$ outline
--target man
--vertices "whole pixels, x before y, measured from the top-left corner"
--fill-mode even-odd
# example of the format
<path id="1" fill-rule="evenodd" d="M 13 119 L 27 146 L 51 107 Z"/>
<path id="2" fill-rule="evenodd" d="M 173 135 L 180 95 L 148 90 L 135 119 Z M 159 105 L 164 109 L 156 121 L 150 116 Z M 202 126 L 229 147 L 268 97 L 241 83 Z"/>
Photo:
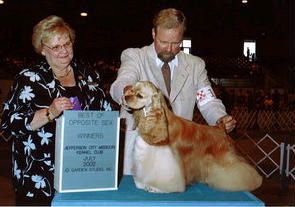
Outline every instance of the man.
<path id="1" fill-rule="evenodd" d="M 186 119 L 192 120 L 195 105 L 196 105 L 209 125 L 215 125 L 221 121 L 225 123 L 226 130 L 229 132 L 233 130 L 237 121 L 227 114 L 224 106 L 220 100 L 216 98 L 210 83 L 208 79 L 204 61 L 200 58 L 189 54 L 185 54 L 180 48 L 186 27 L 186 18 L 182 12 L 172 8 L 161 10 L 155 17 L 153 21 L 152 36 L 154 41 L 151 45 L 140 48 L 130 48 L 123 51 L 121 57 L 121 64 L 117 78 L 111 86 L 110 93 L 113 99 L 120 104 L 122 103 L 121 98 L 124 92 L 132 85 L 138 81 L 143 80 L 147 80 L 153 82 L 163 93 L 169 100 L 174 113 Z M 137 134 L 133 127 L 133 121 L 131 115 L 121 107 L 121 117 L 126 119 L 127 126 L 125 144 L 124 167 L 124 174 L 131 174 L 132 158 L 132 151 L 135 138 Z M 165 63 L 169 63 L 170 72 L 167 85 L 161 69 Z"/>

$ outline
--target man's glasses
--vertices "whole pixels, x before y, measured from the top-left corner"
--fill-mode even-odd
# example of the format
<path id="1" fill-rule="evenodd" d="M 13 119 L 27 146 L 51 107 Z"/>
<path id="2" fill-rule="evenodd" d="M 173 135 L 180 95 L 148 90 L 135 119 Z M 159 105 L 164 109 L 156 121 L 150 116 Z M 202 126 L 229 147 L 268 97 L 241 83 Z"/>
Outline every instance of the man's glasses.
<path id="1" fill-rule="evenodd" d="M 51 47 L 50 47 L 47 45 L 43 43 L 41 44 L 45 46 L 54 52 L 57 53 L 61 51 L 62 51 L 63 47 L 64 48 L 67 50 L 71 49 L 72 47 L 72 43 L 73 42 L 70 41 L 66 42 L 66 43 L 62 45 L 58 45 Z"/>

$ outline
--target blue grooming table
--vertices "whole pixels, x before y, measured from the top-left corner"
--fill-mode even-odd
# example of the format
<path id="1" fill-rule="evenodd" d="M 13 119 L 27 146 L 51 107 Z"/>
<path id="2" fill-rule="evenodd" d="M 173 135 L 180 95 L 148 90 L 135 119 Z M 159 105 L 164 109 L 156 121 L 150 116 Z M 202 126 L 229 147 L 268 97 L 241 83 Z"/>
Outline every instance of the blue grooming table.
<path id="1" fill-rule="evenodd" d="M 215 190 L 203 184 L 199 183 L 188 187 L 185 193 L 177 193 L 161 194 L 149 193 L 136 188 L 132 176 L 123 176 L 120 183 L 118 190 L 107 191 L 85 192 L 63 193 L 56 193 L 56 194 L 52 202 L 52 206 L 264 206 L 264 203 L 249 192 L 227 192 Z"/>

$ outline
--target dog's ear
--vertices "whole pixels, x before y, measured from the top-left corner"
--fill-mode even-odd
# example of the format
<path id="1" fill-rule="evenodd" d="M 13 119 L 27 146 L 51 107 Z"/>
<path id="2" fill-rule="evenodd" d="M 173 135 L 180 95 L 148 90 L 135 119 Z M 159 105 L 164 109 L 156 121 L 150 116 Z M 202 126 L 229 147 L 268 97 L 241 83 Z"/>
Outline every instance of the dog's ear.
<path id="1" fill-rule="evenodd" d="M 146 117 L 142 118 L 142 122 L 141 120 L 138 125 L 139 132 L 142 137 L 148 144 L 155 145 L 163 145 L 169 143 L 168 124 L 164 109 L 162 106 L 161 102 L 161 98 L 162 94 L 160 93 L 154 93 L 152 99 L 152 105 L 148 114 Z"/>

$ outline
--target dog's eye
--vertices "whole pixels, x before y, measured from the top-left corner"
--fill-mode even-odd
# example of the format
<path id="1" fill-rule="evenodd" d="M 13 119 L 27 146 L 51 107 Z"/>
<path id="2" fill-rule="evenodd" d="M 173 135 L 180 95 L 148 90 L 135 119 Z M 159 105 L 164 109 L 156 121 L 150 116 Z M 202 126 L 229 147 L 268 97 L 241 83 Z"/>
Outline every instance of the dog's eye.
<path id="1" fill-rule="evenodd" d="M 141 94 L 137 94 L 136 97 L 139 98 L 143 98 L 143 97 Z"/>

